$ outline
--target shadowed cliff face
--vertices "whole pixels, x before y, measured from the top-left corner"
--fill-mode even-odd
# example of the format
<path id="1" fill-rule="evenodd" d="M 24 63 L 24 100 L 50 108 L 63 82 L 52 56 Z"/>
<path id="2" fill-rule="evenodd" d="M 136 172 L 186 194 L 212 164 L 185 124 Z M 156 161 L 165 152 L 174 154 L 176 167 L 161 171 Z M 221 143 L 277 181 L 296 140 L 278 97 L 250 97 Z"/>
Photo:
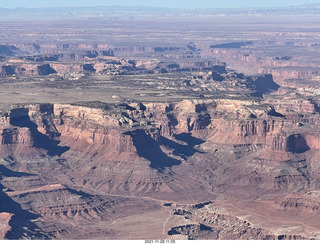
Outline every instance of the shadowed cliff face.
<path id="1" fill-rule="evenodd" d="M 47 75 L 57 73 L 49 64 L 46 64 L 38 66 L 38 71 L 39 75 Z"/>
<path id="2" fill-rule="evenodd" d="M 23 209 L 19 203 L 15 201 L 6 194 L 3 190 L 4 188 L 2 184 L 0 184 L 0 212 L 4 212 L 13 214 L 9 223 L 11 230 L 6 233 L 5 238 L 12 239 L 20 239 L 28 236 L 40 239 L 45 239 L 49 238 L 42 234 L 38 234 L 34 231 L 36 227 L 30 220 L 38 218 L 39 216 Z M 4 166 L 0 165 L 0 182 L 3 177 L 10 177 L 19 178 L 25 176 L 31 176 L 31 174 L 23 173 L 12 171 Z"/>
<path id="3" fill-rule="evenodd" d="M 183 160 L 185 160 L 196 153 L 201 153 L 193 147 L 202 143 L 205 141 L 192 137 L 190 133 L 183 133 L 175 136 L 175 138 L 179 140 L 187 143 L 187 145 L 184 145 L 164 137 L 160 136 L 159 140 L 156 140 L 149 135 L 143 130 L 136 130 L 131 132 L 126 133 L 131 136 L 133 140 L 134 146 L 136 147 L 138 155 L 151 161 L 150 167 L 162 171 L 164 168 L 169 167 L 176 165 L 181 165 L 182 161 L 168 156 L 161 150 L 160 146 L 162 145 L 172 150 L 172 154 L 179 157 Z"/>
<path id="4" fill-rule="evenodd" d="M 263 75 L 256 77 L 248 77 L 247 80 L 247 86 L 251 87 L 252 88 L 256 91 L 255 95 L 259 97 L 264 94 L 269 93 L 275 91 L 276 91 L 281 87 L 276 83 L 274 82 L 273 77 L 272 75 L 266 74 L 268 75 Z"/>
<path id="5" fill-rule="evenodd" d="M 173 136 L 178 140 L 183 141 L 187 143 L 189 148 L 193 148 L 194 146 L 199 145 L 205 142 L 205 141 L 194 137 L 189 133 L 183 133 L 179 134 Z"/>
<path id="6" fill-rule="evenodd" d="M 150 161 L 151 162 L 150 167 L 158 170 L 161 171 L 166 167 L 170 167 L 174 165 L 180 165 L 181 161 L 174 158 L 172 158 L 168 156 L 161 150 L 160 145 L 160 144 L 143 130 L 136 130 L 131 132 L 127 132 L 127 134 L 131 136 L 133 140 L 134 146 L 136 147 L 138 155 Z"/>
<path id="7" fill-rule="evenodd" d="M 260 76 L 254 81 L 255 87 L 256 85 L 256 90 L 262 93 L 262 94 L 274 91 L 277 91 L 280 87 L 279 85 L 274 82 L 272 75 L 262 75 L 264 76 Z"/>
<path id="8" fill-rule="evenodd" d="M 14 55 L 18 50 L 19 52 L 19 49 L 12 45 L 0 45 L 0 55 L 5 55 L 10 56 Z"/>
<path id="9" fill-rule="evenodd" d="M 288 137 L 287 142 L 287 146 L 289 151 L 295 153 L 303 153 L 309 150 L 310 150 L 310 148 L 307 143 L 304 137 L 300 135 L 292 135 Z"/>
<path id="10" fill-rule="evenodd" d="M 173 141 L 161 136 L 161 141 L 164 146 L 169 147 L 173 149 L 173 154 L 178 156 L 184 159 L 185 160 L 189 157 L 193 156 L 196 153 L 202 153 L 193 147 L 204 143 L 204 141 L 200 139 L 196 138 L 191 135 L 191 133 L 180 133 L 182 134 L 173 135 L 174 138 L 178 140 L 178 142 Z M 188 145 L 179 143 L 179 141 L 184 142 Z"/>
<path id="11" fill-rule="evenodd" d="M 37 128 L 38 128 L 37 124 L 30 120 L 29 114 L 29 110 L 25 108 L 19 108 L 11 111 L 10 120 L 10 124 L 15 126 L 22 127 L 26 127 L 30 129 L 32 140 L 33 138 L 34 147 L 44 149 L 48 151 L 48 155 L 51 156 L 59 156 L 65 152 L 69 150 L 69 147 L 61 147 L 57 145 L 61 142 L 51 138 L 47 135 L 40 133 Z"/>
<path id="12" fill-rule="evenodd" d="M 11 65 L 5 65 L 7 66 L 2 66 L 2 74 L 5 75 L 11 75 L 15 74 L 15 68 Z"/>
<path id="13" fill-rule="evenodd" d="M 18 132 L 18 130 L 16 129 L 4 129 L 2 133 L 2 142 L 0 143 L 5 144 L 12 144 L 14 142 L 14 138 Z"/>

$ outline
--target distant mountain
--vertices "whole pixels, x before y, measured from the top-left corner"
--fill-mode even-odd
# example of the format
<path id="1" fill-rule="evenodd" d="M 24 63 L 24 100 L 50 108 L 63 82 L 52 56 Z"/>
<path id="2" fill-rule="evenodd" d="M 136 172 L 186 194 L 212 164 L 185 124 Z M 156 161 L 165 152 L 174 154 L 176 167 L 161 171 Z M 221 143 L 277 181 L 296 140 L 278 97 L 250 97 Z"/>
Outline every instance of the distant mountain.
<path id="1" fill-rule="evenodd" d="M 275 8 L 244 8 L 234 9 L 236 8 L 228 9 L 197 9 L 193 10 L 189 9 L 181 9 L 159 8 L 140 6 L 133 7 L 119 6 L 107 6 L 67 8 L 20 8 L 12 9 L 0 8 L 0 20 L 15 20 L 58 19 L 84 19 L 107 18 L 128 18 L 151 17 L 167 17 L 165 18 L 184 16 L 210 16 L 223 15 L 230 16 L 245 15 L 266 16 L 293 15 L 302 16 L 300 15 L 316 16 L 320 16 L 320 4 L 305 4 L 305 5 L 289 7 Z"/>

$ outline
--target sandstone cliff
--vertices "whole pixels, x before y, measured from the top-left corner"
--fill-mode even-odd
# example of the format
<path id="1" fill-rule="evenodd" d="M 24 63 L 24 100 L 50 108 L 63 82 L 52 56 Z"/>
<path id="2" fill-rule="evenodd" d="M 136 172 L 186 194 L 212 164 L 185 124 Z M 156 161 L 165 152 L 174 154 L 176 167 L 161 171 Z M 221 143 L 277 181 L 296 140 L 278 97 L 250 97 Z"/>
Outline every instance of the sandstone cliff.
<path id="1" fill-rule="evenodd" d="M 317 189 L 318 183 L 313 180 L 313 175 L 318 174 L 313 169 L 317 168 L 315 161 L 317 153 L 320 148 L 320 140 L 316 129 L 319 124 L 318 115 L 315 111 L 317 107 L 313 101 L 297 104 L 265 104 L 258 100 L 206 99 L 164 103 L 131 102 L 114 105 L 101 103 L 77 104 L 35 104 L 15 106 L 8 111 L 3 111 L 1 118 L 1 139 L 0 152 L 7 168 L 29 173 L 21 178 L 25 180 L 25 186 L 21 185 L 10 176 L 4 177 L 1 181 L 8 197 L 19 203 L 22 208 L 40 215 L 42 220 L 90 222 L 94 220 L 105 221 L 113 216 L 107 209 L 128 204 L 126 197 L 143 197 L 155 201 L 162 199 L 169 201 L 205 201 L 217 199 L 227 194 L 240 201 L 268 195 L 273 192 L 286 193 L 297 191 Z M 277 208 L 293 206 L 295 201 L 273 199 L 269 197 L 268 201 L 281 204 Z M 202 235 L 209 234 L 198 226 L 186 226 L 179 230 L 194 231 Z M 52 229 L 45 233 L 60 238 L 71 233 L 63 234 Z M 18 236 L 16 229 L 11 230 L 7 227 L 5 236 Z M 295 106 L 303 116 L 294 116 L 290 106 Z M 8 213 L 20 216 L 21 212 L 9 208 Z M 292 234 L 289 238 L 302 238 L 301 236 Z M 112 201 L 104 194 L 115 197 Z M 279 238 L 270 234 L 269 239 Z M 33 227 L 28 232 L 36 233 Z M 257 235 L 253 226 L 252 235 Z M 61 202 L 53 199 L 66 199 Z"/>

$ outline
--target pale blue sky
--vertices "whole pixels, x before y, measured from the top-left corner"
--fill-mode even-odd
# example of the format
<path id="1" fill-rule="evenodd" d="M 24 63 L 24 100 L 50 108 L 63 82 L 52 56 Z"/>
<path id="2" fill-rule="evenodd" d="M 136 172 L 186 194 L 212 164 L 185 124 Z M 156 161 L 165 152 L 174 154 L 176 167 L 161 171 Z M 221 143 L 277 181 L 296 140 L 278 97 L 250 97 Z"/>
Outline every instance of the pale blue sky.
<path id="1" fill-rule="evenodd" d="M 274 7 L 289 6 L 312 3 L 320 3 L 320 0 L 0 0 L 0 7 L 6 8 L 27 7 L 33 8 L 40 7 L 63 7 L 96 6 L 108 6 L 112 5 L 133 6 L 167 7 L 170 8 L 192 8 L 190 9 L 199 8 L 225 8 L 258 7 Z"/>

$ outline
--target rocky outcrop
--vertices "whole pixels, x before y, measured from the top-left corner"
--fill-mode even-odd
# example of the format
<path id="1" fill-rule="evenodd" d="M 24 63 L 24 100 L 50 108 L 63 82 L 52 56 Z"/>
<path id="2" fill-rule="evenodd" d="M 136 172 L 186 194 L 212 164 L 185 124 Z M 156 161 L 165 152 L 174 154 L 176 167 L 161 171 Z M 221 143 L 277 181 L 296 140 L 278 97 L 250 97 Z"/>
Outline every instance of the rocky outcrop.
<path id="1" fill-rule="evenodd" d="M 54 69 L 53 70 L 49 64 L 44 64 L 46 65 L 42 65 L 38 66 L 38 74 L 41 75 L 47 75 L 57 73 Z"/>
<path id="2" fill-rule="evenodd" d="M 1 145 L 11 145 L 22 144 L 31 146 L 32 145 L 32 141 L 30 133 L 30 130 L 27 128 L 6 128 L 2 130 L 1 139 Z"/>
<path id="3" fill-rule="evenodd" d="M 0 55 L 11 56 L 16 55 L 14 54 L 20 53 L 20 50 L 14 45 L 0 45 Z"/>
<path id="4" fill-rule="evenodd" d="M 257 239 L 270 240 L 302 240 L 309 239 L 302 234 L 282 234 L 281 230 L 269 230 L 249 220 L 251 215 L 237 217 L 229 213 L 226 209 L 217 207 L 218 203 L 219 202 L 211 204 L 205 208 L 197 210 L 192 209 L 188 206 L 181 206 L 179 210 L 181 214 L 180 220 L 183 216 L 185 222 L 190 224 L 175 226 L 168 231 L 168 234 L 175 239 L 183 239 L 184 237 L 187 239 L 210 240 L 228 240 L 232 239 L 243 240 Z"/>
<path id="5" fill-rule="evenodd" d="M 157 144 L 164 138 L 176 140 L 174 136 L 186 133 L 207 141 L 206 146 L 210 143 L 236 145 L 241 144 L 247 144 L 262 145 L 275 151 L 304 152 L 310 149 L 319 149 L 318 136 L 311 131 L 304 131 L 300 133 L 287 133 L 286 128 L 292 127 L 292 122 L 297 124 L 296 120 L 290 121 L 283 116 L 277 116 L 277 111 L 263 108 L 250 111 L 251 102 L 227 100 L 218 100 L 204 101 L 198 100 L 173 103 L 134 103 L 123 106 L 112 106 L 101 104 L 98 108 L 63 104 L 49 105 L 51 104 L 36 105 L 11 110 L 8 114 L 9 118 L 2 117 L 5 122 L 12 125 L 3 126 L 2 133 L 2 144 L 16 144 L 35 145 L 37 139 L 45 139 L 40 135 L 45 135 L 49 144 L 50 140 L 54 141 L 58 139 L 74 148 L 80 150 L 91 145 L 110 145 L 116 152 L 136 152 L 133 135 L 140 132 L 146 135 L 150 135 L 150 139 L 155 140 Z M 295 125 L 297 132 L 301 127 L 300 123 Z M 227 113 L 229 118 L 224 118 Z"/>
<path id="6" fill-rule="evenodd" d="M 10 76 L 16 74 L 15 67 L 11 65 L 5 65 L 7 66 L 2 66 L 1 69 L 1 74 L 4 76 Z"/>
<path id="7" fill-rule="evenodd" d="M 1 226 L 0 231 L 0 239 L 4 240 L 6 235 L 10 230 L 11 232 L 11 227 L 9 223 L 13 215 L 13 214 L 8 213 L 4 212 L 0 213 L 0 222 Z"/>
<path id="8" fill-rule="evenodd" d="M 317 184 L 312 177 L 313 172 L 307 157 L 311 157 L 318 152 L 320 143 L 317 131 L 317 113 L 308 107 L 310 103 L 300 109 L 304 125 L 297 124 L 299 118 L 279 105 L 262 104 L 260 100 L 212 99 L 200 100 L 195 99 L 168 103 L 138 102 L 124 103 L 112 105 L 98 102 L 92 102 L 76 104 L 42 104 L 18 105 L 7 111 L 3 111 L 1 117 L 1 136 L 0 153 L 6 166 L 31 173 L 22 177 L 24 184 L 17 187 L 16 181 L 8 177 L 0 181 L 6 189 L 6 196 L 18 203 L 23 209 L 37 213 L 45 220 L 90 222 L 113 218 L 108 209 L 119 209 L 115 206 L 125 206 L 130 202 L 123 198 L 142 197 L 148 199 L 165 199 L 169 201 L 193 201 L 201 199 L 206 204 L 200 204 L 192 210 L 178 211 L 180 217 L 186 213 L 188 218 L 196 211 L 204 211 L 219 194 L 232 194 L 235 199 L 252 198 L 273 192 L 282 193 L 314 188 Z M 243 221 L 233 217 L 216 214 L 212 221 L 207 218 L 196 223 L 173 226 L 168 229 L 171 237 L 186 236 L 191 239 L 212 238 L 220 239 L 227 238 L 247 239 L 253 236 L 267 239 L 300 238 L 299 234 L 284 236 L 275 234 L 269 231 L 246 225 Z M 56 230 L 49 233 L 53 236 L 70 236 L 70 232 L 63 234 Z M 236 223 L 240 231 L 231 235 L 226 229 L 232 230 Z M 38 175 L 45 175 L 51 182 L 38 178 Z M 37 201 L 44 196 L 46 200 Z M 110 194 L 107 198 L 101 195 Z"/>
<path id="9" fill-rule="evenodd" d="M 215 57 L 240 71 L 251 73 L 267 74 L 271 74 L 275 82 L 281 86 L 290 87 L 308 87 L 308 85 L 303 82 L 294 82 L 294 80 L 318 80 L 319 74 L 317 64 L 313 67 L 298 59 L 292 58 L 289 56 L 275 57 L 271 57 L 267 55 L 262 58 L 258 50 L 247 48 L 236 49 L 230 48 L 210 48 L 203 51 L 204 55 Z M 286 43 L 276 43 L 273 45 L 286 46 Z M 260 45 L 256 43 L 255 45 Z"/>
<path id="10" fill-rule="evenodd" d="M 314 69 L 313 70 L 309 68 L 295 67 L 289 66 L 287 67 L 280 68 L 269 70 L 271 69 L 264 68 L 266 69 L 260 69 L 259 71 L 260 73 L 271 74 L 277 82 L 281 85 L 291 86 L 290 85 L 290 83 L 284 83 L 285 80 L 295 80 L 293 79 L 299 80 L 297 79 L 306 80 L 311 80 L 316 78 L 320 76 L 318 70 Z"/>

